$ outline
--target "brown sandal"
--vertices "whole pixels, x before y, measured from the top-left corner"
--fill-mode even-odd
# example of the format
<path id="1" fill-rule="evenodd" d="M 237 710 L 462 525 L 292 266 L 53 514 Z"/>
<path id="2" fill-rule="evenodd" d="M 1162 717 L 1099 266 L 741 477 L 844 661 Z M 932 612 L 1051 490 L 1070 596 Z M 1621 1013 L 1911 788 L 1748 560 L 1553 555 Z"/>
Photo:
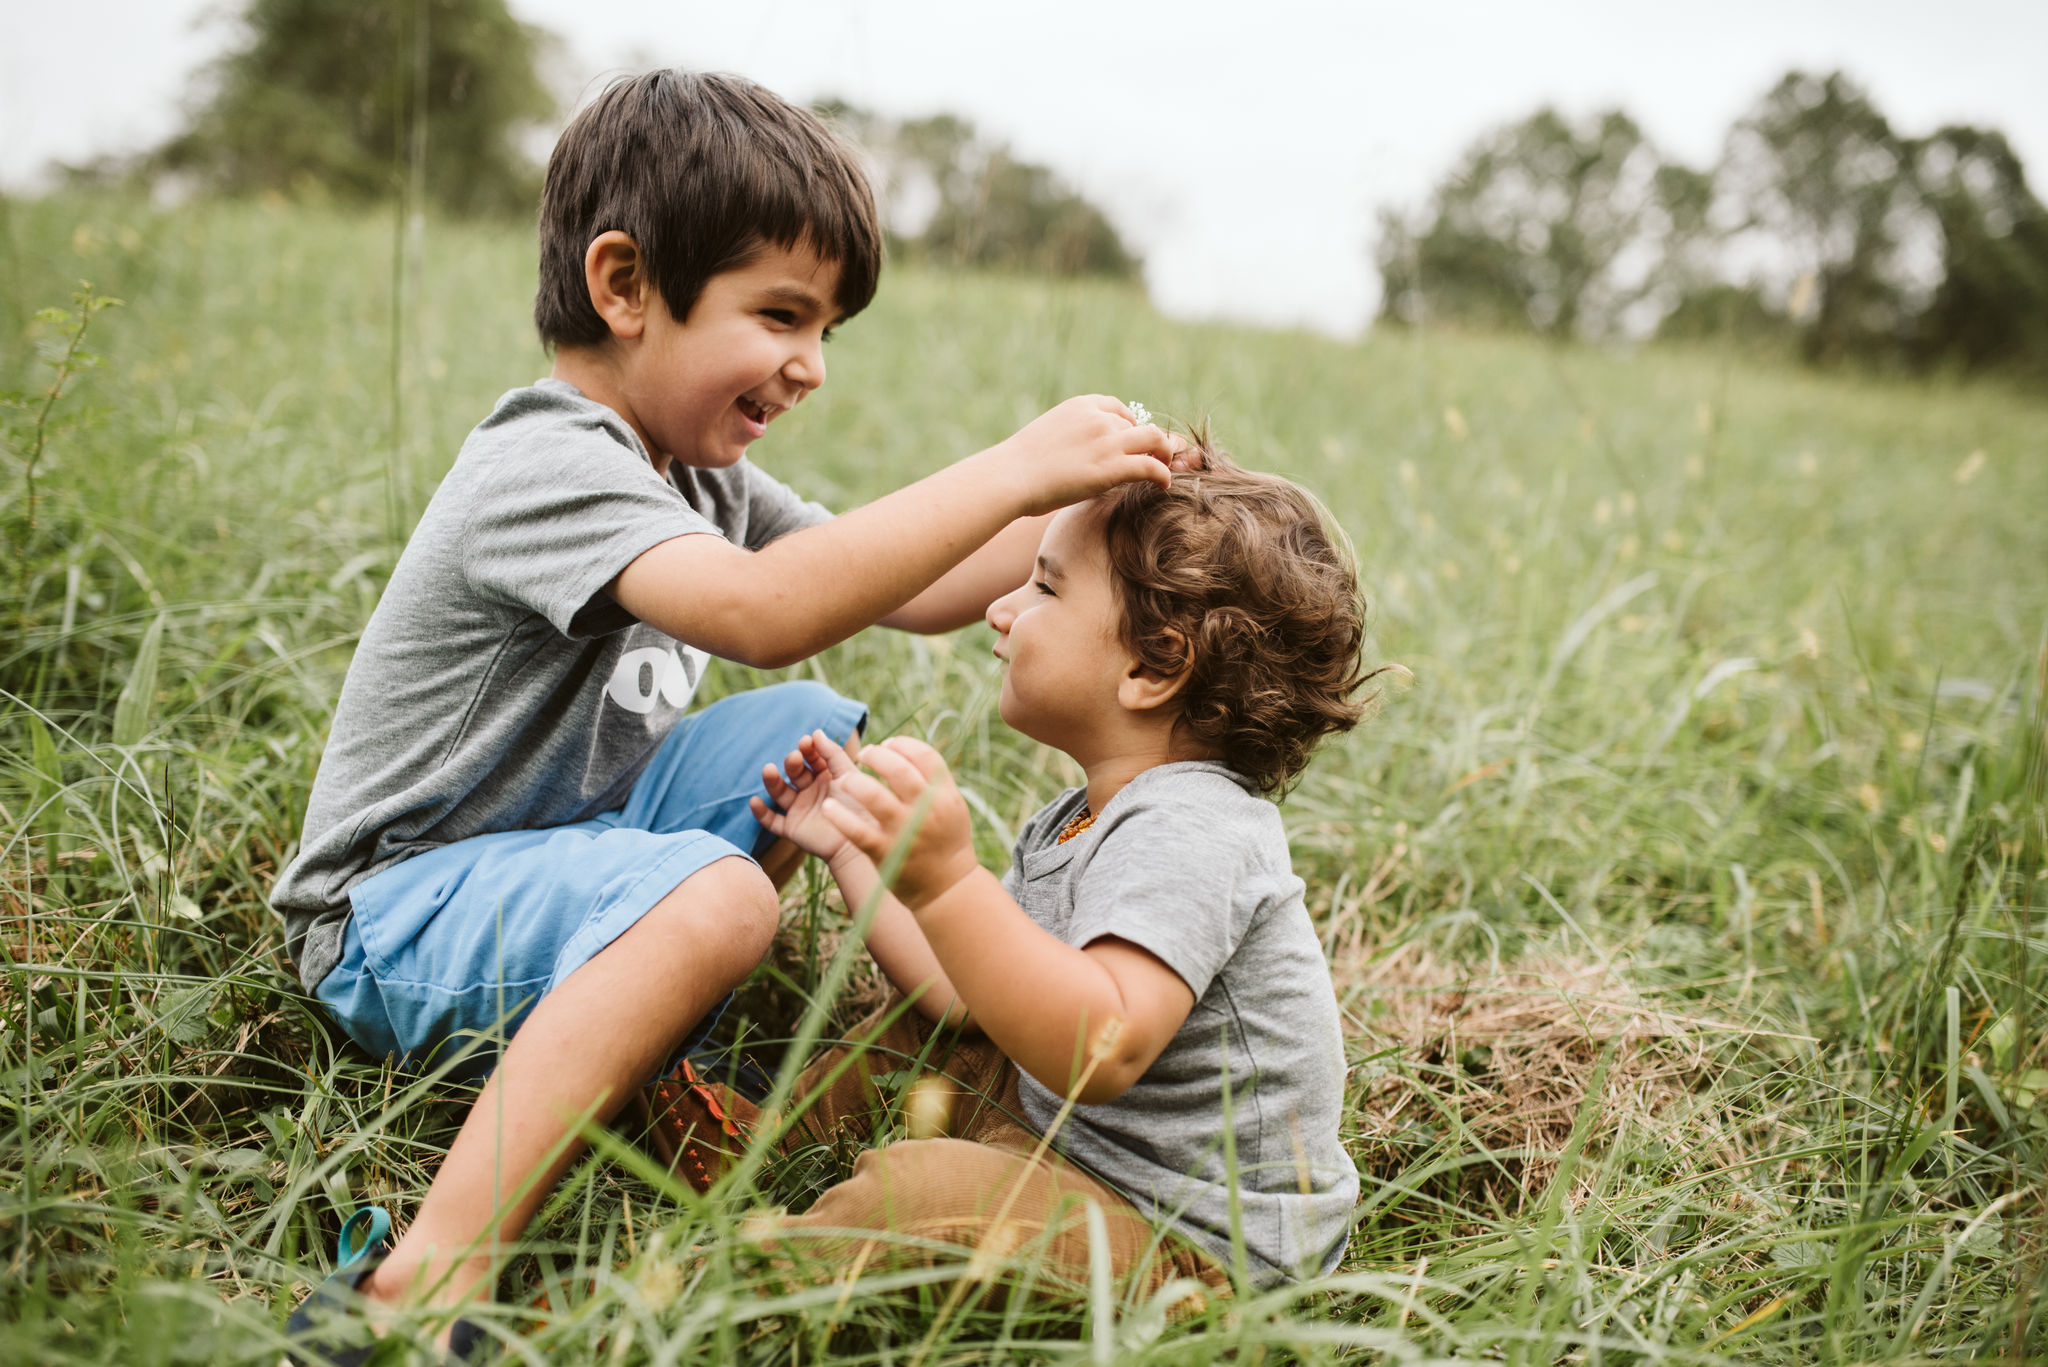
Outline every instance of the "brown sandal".
<path id="1" fill-rule="evenodd" d="M 661 1078 L 645 1089 L 637 1102 L 643 1129 L 642 1142 L 657 1159 L 699 1193 L 707 1192 L 726 1171 L 744 1148 L 745 1138 L 738 1123 L 729 1115 L 718 1094 L 721 1090 L 703 1081 L 686 1058 L 671 1075 Z"/>

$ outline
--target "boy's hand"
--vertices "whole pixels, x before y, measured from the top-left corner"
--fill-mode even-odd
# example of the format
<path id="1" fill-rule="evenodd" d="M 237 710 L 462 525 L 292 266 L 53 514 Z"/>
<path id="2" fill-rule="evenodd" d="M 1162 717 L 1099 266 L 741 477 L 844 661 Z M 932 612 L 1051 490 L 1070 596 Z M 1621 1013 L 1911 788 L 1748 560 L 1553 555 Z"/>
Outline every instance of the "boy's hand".
<path id="1" fill-rule="evenodd" d="M 856 762 L 860 752 L 858 736 L 850 737 L 846 748 L 833 743 L 821 730 L 800 739 L 797 749 L 789 752 L 780 771 L 772 764 L 763 766 L 762 777 L 768 800 L 752 797 L 748 803 L 758 823 L 768 832 L 829 863 L 846 852 L 848 839 L 821 811 L 836 779 L 857 773 Z"/>
<path id="2" fill-rule="evenodd" d="M 910 846 L 892 890 L 915 913 L 980 869 L 972 847 L 968 810 L 941 755 L 926 743 L 905 737 L 893 737 L 865 749 L 860 762 L 880 777 L 880 781 L 856 770 L 842 776 L 833 765 L 833 792 L 822 802 L 822 813 L 851 845 L 879 865 L 914 826 Z M 827 741 L 820 748 L 838 749 Z"/>
<path id="3" fill-rule="evenodd" d="M 1021 482 L 1024 514 L 1048 512 L 1090 498 L 1121 483 L 1144 479 L 1166 487 L 1175 461 L 1184 455 L 1185 443 L 1150 424 L 1138 424 L 1129 409 L 1113 396 L 1089 395 L 1070 399 L 1051 409 L 990 451 L 1002 460 L 1005 471 Z"/>

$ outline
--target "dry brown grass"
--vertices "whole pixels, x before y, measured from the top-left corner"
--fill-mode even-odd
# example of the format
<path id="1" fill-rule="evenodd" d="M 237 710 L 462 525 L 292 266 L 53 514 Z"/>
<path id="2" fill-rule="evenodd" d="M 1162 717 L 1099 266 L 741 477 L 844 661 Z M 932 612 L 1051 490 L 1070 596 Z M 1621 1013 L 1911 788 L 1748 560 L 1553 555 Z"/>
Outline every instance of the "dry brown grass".
<path id="1" fill-rule="evenodd" d="M 1355 1152 L 1367 1172 L 1391 1177 L 1415 1163 L 1419 1150 L 1451 1137 L 1460 1151 L 1491 1154 L 1491 1160 L 1466 1169 L 1498 1204 L 1516 1209 L 1547 1184 L 1568 1141 L 1603 1053 L 1611 1056 L 1587 1143 L 1597 1153 L 1631 1130 L 1636 1140 L 1684 1127 L 1696 1161 L 1712 1166 L 1740 1161 L 1748 1147 L 1736 1116 L 1704 1122 L 1698 1102 L 1746 1035 L 1735 1026 L 1658 1006 L 1607 963 L 1573 958 L 1543 959 L 1512 967 L 1445 963 L 1420 946 L 1406 945 L 1380 956 L 1365 954 L 1339 970 L 1354 1004 L 1352 1038 Z"/>

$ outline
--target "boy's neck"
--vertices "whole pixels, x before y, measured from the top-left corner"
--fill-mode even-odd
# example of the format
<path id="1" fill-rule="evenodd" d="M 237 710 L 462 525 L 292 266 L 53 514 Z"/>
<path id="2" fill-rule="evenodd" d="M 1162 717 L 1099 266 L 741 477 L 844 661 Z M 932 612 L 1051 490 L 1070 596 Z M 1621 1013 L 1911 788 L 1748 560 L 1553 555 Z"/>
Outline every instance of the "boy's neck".
<path id="1" fill-rule="evenodd" d="M 1125 744 L 1113 744 L 1087 757 L 1072 755 L 1085 772 L 1088 810 L 1098 816 L 1120 791 L 1143 772 L 1166 764 L 1215 758 L 1204 748 L 1188 744 L 1174 733 L 1128 738 Z"/>
<path id="2" fill-rule="evenodd" d="M 670 456 L 657 450 L 624 398 L 612 350 L 602 346 L 579 346 L 557 345 L 549 377 L 573 385 L 584 397 L 608 407 L 631 427 L 647 452 L 655 472 L 666 477 Z"/>

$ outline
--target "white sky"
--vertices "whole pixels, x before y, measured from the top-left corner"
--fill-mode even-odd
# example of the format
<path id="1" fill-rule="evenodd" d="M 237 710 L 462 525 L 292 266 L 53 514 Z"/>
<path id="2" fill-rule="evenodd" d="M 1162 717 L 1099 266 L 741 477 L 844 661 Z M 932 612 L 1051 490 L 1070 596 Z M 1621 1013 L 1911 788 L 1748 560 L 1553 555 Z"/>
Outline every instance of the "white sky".
<path id="1" fill-rule="evenodd" d="M 1061 172 L 1102 205 L 1144 254 L 1152 296 L 1168 311 L 1356 332 L 1378 297 L 1368 254 L 1376 205 L 1415 205 L 1472 136 L 1549 101 L 1576 115 L 1618 102 L 1669 152 L 1705 165 L 1729 123 L 1789 66 L 1849 70 L 1904 133 L 1962 120 L 2002 128 L 2030 167 L 2037 194 L 2048 188 L 2048 6 L 2041 0 L 1724 0 L 1713 6 L 1598 0 L 1438 0 L 1042 0 L 999 7 L 956 0 L 510 0 L 515 13 L 566 36 L 579 73 L 661 62 L 742 72 L 798 100 L 832 93 L 901 117 L 952 109 Z M 173 130 L 188 74 L 232 37 L 219 0 L 0 0 L 0 184 L 29 186 L 49 160 L 145 146 Z"/>

